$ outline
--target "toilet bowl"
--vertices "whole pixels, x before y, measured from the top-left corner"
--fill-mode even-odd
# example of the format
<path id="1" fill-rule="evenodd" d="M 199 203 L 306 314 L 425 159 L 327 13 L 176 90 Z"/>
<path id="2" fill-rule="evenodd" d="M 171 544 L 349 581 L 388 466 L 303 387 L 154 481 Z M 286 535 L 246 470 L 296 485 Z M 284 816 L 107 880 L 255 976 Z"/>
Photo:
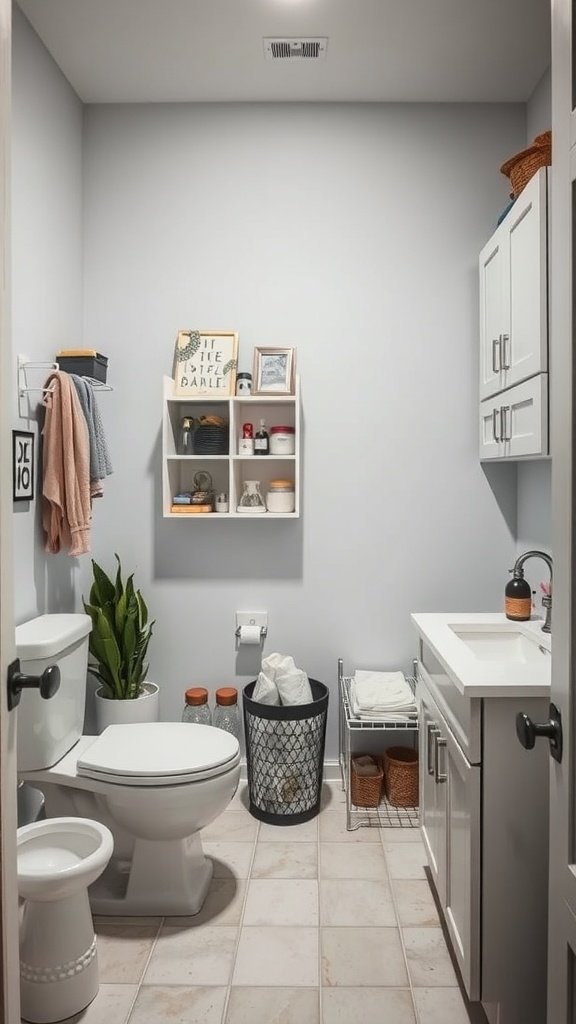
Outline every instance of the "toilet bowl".
<path id="1" fill-rule="evenodd" d="M 99 737 L 81 736 L 84 712 L 90 618 L 84 615 L 45 615 L 16 627 L 16 645 L 23 672 L 38 676 L 49 665 L 58 664 L 62 681 L 58 691 L 50 700 L 42 700 L 36 690 L 23 691 L 18 711 L 18 776 L 43 791 L 47 817 L 72 816 L 93 819 L 109 827 L 114 837 L 114 853 L 106 870 L 90 887 L 89 896 L 93 912 L 110 915 L 193 915 L 201 909 L 212 875 L 212 863 L 203 854 L 199 832 L 225 809 L 237 789 L 240 773 L 240 747 L 235 737 L 215 727 L 177 722 L 159 722 L 109 726 Z"/>
<path id="2" fill-rule="evenodd" d="M 19 828 L 17 834 L 17 870 L 19 895 L 24 901 L 20 930 L 20 971 L 22 1015 L 24 1020 L 41 1024 L 58 1021 L 79 1012 L 95 998 L 99 987 L 96 945 L 87 889 L 105 870 L 113 851 L 113 838 L 109 829 L 101 823 L 76 817 L 39 821 Z"/>

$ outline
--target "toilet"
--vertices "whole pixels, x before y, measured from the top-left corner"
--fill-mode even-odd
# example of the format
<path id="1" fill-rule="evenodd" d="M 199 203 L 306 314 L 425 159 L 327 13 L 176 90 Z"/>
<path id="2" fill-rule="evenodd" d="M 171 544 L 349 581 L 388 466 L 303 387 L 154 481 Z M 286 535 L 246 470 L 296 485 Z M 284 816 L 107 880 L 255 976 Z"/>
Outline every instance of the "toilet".
<path id="1" fill-rule="evenodd" d="M 107 867 L 88 889 L 93 913 L 108 915 L 194 915 L 201 909 L 211 880 L 213 864 L 203 853 L 199 832 L 226 809 L 237 788 L 240 774 L 240 749 L 236 737 L 210 726 L 173 722 L 109 726 L 99 737 L 82 735 L 85 702 L 88 643 L 91 621 L 87 615 L 44 615 L 16 627 L 16 645 L 23 672 L 38 675 L 51 663 L 60 666 L 61 687 L 51 700 L 42 700 L 37 690 L 24 690 L 18 710 L 18 776 L 44 792 L 47 818 L 70 817 L 92 819 L 109 827 L 114 839 L 114 852 Z"/>
<path id="2" fill-rule="evenodd" d="M 97 822 L 74 817 L 43 820 L 19 828 L 17 834 L 17 869 L 19 896 L 24 901 L 20 930 L 20 973 L 22 1018 L 36 1024 L 59 1021 L 81 1011 L 96 997 L 99 985 L 96 943 L 87 889 L 103 872 L 110 860 L 113 848 L 113 838 L 109 828 Z"/>

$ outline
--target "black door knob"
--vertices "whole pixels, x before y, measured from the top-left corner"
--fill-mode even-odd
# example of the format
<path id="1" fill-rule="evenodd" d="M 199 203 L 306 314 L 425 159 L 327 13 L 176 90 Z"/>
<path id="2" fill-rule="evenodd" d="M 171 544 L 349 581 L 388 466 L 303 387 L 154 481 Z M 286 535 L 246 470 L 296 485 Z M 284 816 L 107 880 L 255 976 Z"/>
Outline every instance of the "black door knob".
<path id="1" fill-rule="evenodd" d="M 529 716 L 524 713 L 518 713 L 516 717 L 516 731 L 518 739 L 522 746 L 528 750 L 533 748 L 537 738 L 542 737 L 549 739 L 551 757 L 561 763 L 563 742 L 561 715 L 557 707 L 551 702 L 550 707 L 550 717 L 548 722 L 539 724 L 533 722 Z"/>
<path id="2" fill-rule="evenodd" d="M 59 667 L 55 665 L 49 666 L 44 670 L 40 676 L 31 676 L 21 672 L 19 659 L 15 659 L 8 668 L 7 686 L 8 690 L 8 710 L 14 709 L 20 702 L 22 688 L 38 688 L 43 699 L 50 699 L 55 695 L 60 686 L 61 677 Z"/>

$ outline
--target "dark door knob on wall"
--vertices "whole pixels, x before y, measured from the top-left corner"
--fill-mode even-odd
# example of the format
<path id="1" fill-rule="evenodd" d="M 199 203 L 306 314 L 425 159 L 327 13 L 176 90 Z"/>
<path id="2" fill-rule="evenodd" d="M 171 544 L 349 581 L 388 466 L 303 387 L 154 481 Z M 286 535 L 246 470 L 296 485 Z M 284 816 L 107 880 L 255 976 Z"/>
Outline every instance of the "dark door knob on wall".
<path id="1" fill-rule="evenodd" d="M 537 738 L 542 737 L 549 739 L 550 754 L 556 761 L 561 762 L 563 742 L 561 715 L 557 707 L 551 702 L 550 707 L 550 717 L 548 722 L 540 724 L 534 723 L 526 713 L 518 713 L 516 717 L 516 731 L 519 742 L 525 749 L 529 750 L 533 748 Z"/>
<path id="2" fill-rule="evenodd" d="M 21 672 L 19 659 L 15 659 L 8 667 L 7 680 L 7 690 L 8 710 L 13 710 L 20 702 L 22 689 L 29 688 L 39 688 L 41 698 L 48 699 L 53 697 L 59 689 L 61 680 L 59 667 L 55 665 L 49 666 L 38 676 L 27 675 Z"/>

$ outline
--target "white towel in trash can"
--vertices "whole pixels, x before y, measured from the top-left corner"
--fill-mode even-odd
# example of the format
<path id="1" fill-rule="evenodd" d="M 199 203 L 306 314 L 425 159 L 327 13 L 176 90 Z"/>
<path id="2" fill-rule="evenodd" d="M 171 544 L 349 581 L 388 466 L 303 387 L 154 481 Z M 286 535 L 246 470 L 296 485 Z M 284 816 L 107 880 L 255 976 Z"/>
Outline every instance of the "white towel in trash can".
<path id="1" fill-rule="evenodd" d="M 267 704 L 300 705 L 312 702 L 313 698 L 307 674 L 302 670 L 297 668 L 292 657 L 273 653 L 262 660 L 262 667 L 253 694 L 253 699 Z M 275 693 L 279 699 L 274 699 Z"/>

